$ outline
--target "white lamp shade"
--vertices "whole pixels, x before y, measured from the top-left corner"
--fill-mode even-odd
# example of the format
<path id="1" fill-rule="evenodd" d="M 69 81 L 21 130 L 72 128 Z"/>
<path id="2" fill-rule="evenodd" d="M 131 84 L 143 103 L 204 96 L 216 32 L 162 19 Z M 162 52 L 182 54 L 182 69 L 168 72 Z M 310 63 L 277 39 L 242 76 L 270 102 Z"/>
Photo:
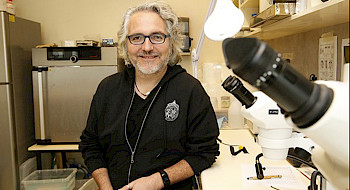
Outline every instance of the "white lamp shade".
<path id="1" fill-rule="evenodd" d="M 232 2 L 231 0 L 217 0 L 216 6 L 211 15 L 210 15 L 205 23 L 204 28 L 204 32 L 207 37 L 212 40 L 217 41 L 221 41 L 229 37 L 231 37 L 235 35 L 235 34 L 239 32 L 244 22 L 244 15 L 241 10 L 236 7 Z"/>

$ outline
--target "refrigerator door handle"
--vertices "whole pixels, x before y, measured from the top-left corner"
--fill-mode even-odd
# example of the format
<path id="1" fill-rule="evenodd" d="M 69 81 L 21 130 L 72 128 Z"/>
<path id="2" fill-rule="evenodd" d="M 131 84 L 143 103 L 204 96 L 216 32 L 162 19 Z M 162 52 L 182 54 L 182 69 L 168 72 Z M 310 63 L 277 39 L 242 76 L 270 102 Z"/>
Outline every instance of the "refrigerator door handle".
<path id="1" fill-rule="evenodd" d="M 44 106 L 43 89 L 43 79 L 42 72 L 44 71 L 48 71 L 48 67 L 36 67 L 32 70 L 37 71 L 38 83 L 38 99 L 39 109 L 40 127 L 40 138 L 41 140 L 45 140 L 46 139 L 45 128 L 45 123 L 44 110 Z"/>

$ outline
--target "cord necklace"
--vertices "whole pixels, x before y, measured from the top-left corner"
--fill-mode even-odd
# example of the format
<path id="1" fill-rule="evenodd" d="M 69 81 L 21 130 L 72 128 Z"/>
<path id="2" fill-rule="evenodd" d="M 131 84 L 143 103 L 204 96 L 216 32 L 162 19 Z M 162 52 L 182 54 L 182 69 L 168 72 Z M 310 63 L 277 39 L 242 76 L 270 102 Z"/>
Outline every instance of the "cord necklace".
<path id="1" fill-rule="evenodd" d="M 140 91 L 135 81 L 134 86 L 135 86 L 137 91 L 142 95 L 146 97 L 151 93 L 149 91 L 145 94 Z"/>

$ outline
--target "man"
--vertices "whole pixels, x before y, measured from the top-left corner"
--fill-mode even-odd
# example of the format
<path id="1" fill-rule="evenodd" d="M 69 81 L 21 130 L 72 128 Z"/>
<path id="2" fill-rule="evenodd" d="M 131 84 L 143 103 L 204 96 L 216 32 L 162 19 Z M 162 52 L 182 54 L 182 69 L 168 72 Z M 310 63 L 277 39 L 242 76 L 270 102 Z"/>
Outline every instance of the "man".
<path id="1" fill-rule="evenodd" d="M 181 32 L 178 25 L 177 17 L 168 5 L 158 2 L 153 2 L 140 5 L 130 9 L 126 12 L 122 26 L 118 34 L 119 56 L 123 57 L 128 67 L 123 71 L 106 78 L 101 82 L 94 96 L 91 106 L 86 128 L 82 133 L 80 146 L 85 162 L 101 190 L 118 188 L 125 189 L 192 189 L 192 182 L 191 177 L 212 165 L 219 153 L 216 139 L 219 133 L 215 115 L 208 96 L 205 92 L 200 83 L 179 66 L 175 65 L 180 60 Z"/>

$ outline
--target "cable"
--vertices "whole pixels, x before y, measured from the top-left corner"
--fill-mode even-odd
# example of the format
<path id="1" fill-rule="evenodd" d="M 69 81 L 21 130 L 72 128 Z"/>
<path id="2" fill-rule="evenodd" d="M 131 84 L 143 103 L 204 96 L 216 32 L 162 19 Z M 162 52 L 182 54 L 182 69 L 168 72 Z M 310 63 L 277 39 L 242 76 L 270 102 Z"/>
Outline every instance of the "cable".
<path id="1" fill-rule="evenodd" d="M 311 176 L 310 186 L 307 188 L 310 190 L 316 190 L 318 189 L 318 185 L 316 183 L 317 176 L 321 176 L 319 177 L 324 178 L 322 174 L 317 170 L 313 172 Z M 320 182 L 322 183 L 322 181 Z M 322 186 L 322 184 L 320 185 Z"/>
<path id="2" fill-rule="evenodd" d="M 317 176 L 321 176 L 319 177 L 324 178 L 322 174 L 320 173 L 316 167 L 304 160 L 297 157 L 291 155 L 287 155 L 287 158 L 289 158 L 302 163 L 316 170 L 312 173 L 311 177 L 310 184 L 308 187 L 308 190 L 316 190 L 318 189 L 318 185 L 316 183 Z"/>
<path id="3" fill-rule="evenodd" d="M 292 155 L 287 155 L 287 158 L 289 158 L 304 164 L 316 170 L 318 169 L 313 165 L 302 159 Z"/>
<path id="4" fill-rule="evenodd" d="M 222 144 L 230 147 L 230 151 L 233 156 L 235 156 L 241 152 L 243 152 L 247 154 L 248 152 L 246 148 L 244 147 L 246 146 L 238 145 L 233 145 L 225 143 L 220 139 L 218 137 L 217 140 L 218 141 Z M 235 151 L 234 146 L 238 146 L 238 151 Z"/>
<path id="5" fill-rule="evenodd" d="M 239 145 L 233 145 L 225 143 L 220 139 L 218 137 L 217 140 L 218 141 L 222 144 L 229 146 L 241 146 Z"/>
<path id="6" fill-rule="evenodd" d="M 258 180 L 259 179 L 263 179 L 264 177 L 263 171 L 264 169 L 262 166 L 262 165 L 259 160 L 259 158 L 263 156 L 263 153 L 261 153 L 256 156 L 256 160 L 255 167 Z"/>

